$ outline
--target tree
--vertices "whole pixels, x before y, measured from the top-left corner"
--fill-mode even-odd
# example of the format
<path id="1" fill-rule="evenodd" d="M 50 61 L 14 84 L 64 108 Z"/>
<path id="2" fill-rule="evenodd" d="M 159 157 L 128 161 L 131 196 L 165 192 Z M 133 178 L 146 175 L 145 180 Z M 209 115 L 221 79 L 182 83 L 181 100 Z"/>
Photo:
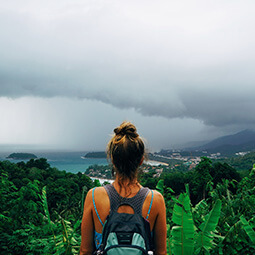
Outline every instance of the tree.
<path id="1" fill-rule="evenodd" d="M 40 158 L 35 160 L 33 159 L 29 160 L 26 165 L 29 168 L 35 167 L 43 170 L 46 170 L 50 168 L 50 164 L 48 163 L 46 158 Z"/>
<path id="2" fill-rule="evenodd" d="M 226 163 L 224 163 L 216 162 L 209 171 L 210 175 L 212 176 L 212 180 L 215 187 L 218 183 L 222 183 L 223 179 L 240 181 L 241 179 L 240 174 L 232 167 Z"/>
<path id="3" fill-rule="evenodd" d="M 176 173 L 171 173 L 163 175 L 164 182 L 167 187 L 169 187 L 174 190 L 175 194 L 178 195 L 182 192 L 186 191 L 185 190 L 185 183 L 187 183 L 187 181 L 186 174 L 178 172 L 174 172 Z"/>
<path id="4" fill-rule="evenodd" d="M 193 174 L 193 178 L 192 178 L 190 187 L 191 191 L 191 197 L 192 203 L 196 203 L 203 199 L 205 199 L 207 196 L 206 188 L 208 183 L 212 180 L 212 175 L 211 177 L 210 173 L 212 169 L 212 162 L 209 158 L 205 157 L 201 157 L 201 161 L 200 162 L 196 167 Z"/>

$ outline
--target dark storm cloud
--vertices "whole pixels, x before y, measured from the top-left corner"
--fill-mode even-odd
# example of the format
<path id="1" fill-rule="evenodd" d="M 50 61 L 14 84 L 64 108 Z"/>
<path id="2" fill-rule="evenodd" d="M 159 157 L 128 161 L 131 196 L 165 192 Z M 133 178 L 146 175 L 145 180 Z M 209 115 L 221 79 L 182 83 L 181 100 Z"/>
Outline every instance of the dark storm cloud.
<path id="1" fill-rule="evenodd" d="M 250 1 L 246 5 L 226 1 L 204 6 L 203 1 L 198 1 L 193 5 L 186 0 L 187 8 L 183 9 L 177 1 L 171 4 L 166 1 L 161 1 L 162 7 L 158 7 L 158 13 L 154 12 L 156 5 L 151 1 L 140 4 L 133 2 L 120 4 L 116 1 L 110 1 L 105 3 L 89 1 L 85 3 L 78 1 L 74 4 L 66 0 L 59 6 L 53 1 L 52 6 L 47 0 L 44 6 L 27 1 L 24 6 L 1 3 L 2 9 L 0 27 L 1 46 L 0 51 L 0 96 L 16 98 L 24 96 L 49 97 L 63 97 L 96 100 L 123 109 L 133 109 L 145 116 L 161 116 L 169 119 L 178 118 L 189 118 L 199 120 L 207 125 L 216 126 L 243 125 L 255 125 L 255 116 L 250 112 L 255 106 L 253 98 L 255 87 L 254 67 L 255 63 L 254 47 L 255 37 L 253 32 L 255 19 L 251 11 L 255 4 Z"/>

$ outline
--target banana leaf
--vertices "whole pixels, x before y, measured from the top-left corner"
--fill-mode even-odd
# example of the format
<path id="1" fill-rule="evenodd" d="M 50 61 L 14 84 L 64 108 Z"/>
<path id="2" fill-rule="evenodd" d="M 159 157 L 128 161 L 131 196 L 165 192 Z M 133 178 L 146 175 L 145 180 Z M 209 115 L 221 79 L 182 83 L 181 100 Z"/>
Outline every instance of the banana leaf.
<path id="1" fill-rule="evenodd" d="M 255 243 L 255 233 L 254 231 L 247 220 L 246 220 L 244 216 L 242 215 L 240 218 L 241 221 L 243 225 L 243 227 L 246 233 L 249 237 L 252 242 Z"/>
<path id="2" fill-rule="evenodd" d="M 200 230 L 196 236 L 196 243 L 195 254 L 199 254 L 202 251 L 206 252 L 204 253 L 209 253 L 210 249 L 213 247 L 214 243 L 213 244 L 214 233 L 220 217 L 221 207 L 222 204 L 220 200 L 217 200 L 214 206 L 210 212 L 205 217 L 205 221 L 200 225 L 198 229 Z"/>
<path id="3" fill-rule="evenodd" d="M 193 213 L 196 212 L 200 214 L 201 216 L 201 212 L 205 212 L 208 206 L 207 202 L 203 199 L 204 200 L 202 200 L 192 208 Z"/>
<path id="4" fill-rule="evenodd" d="M 160 179 L 157 184 L 156 188 L 163 196 L 164 192 L 164 180 L 162 179 Z"/>
<path id="5" fill-rule="evenodd" d="M 42 203 L 45 215 L 46 215 L 47 219 L 49 224 L 51 225 L 50 213 L 49 212 L 47 200 L 46 190 L 46 186 L 45 185 L 42 189 L 42 194 L 41 199 L 42 197 Z"/>
<path id="6" fill-rule="evenodd" d="M 177 226 L 173 226 L 171 232 L 171 239 L 172 251 L 174 255 L 186 255 L 193 254 L 194 246 L 194 231 L 195 227 L 193 221 L 192 213 L 191 212 L 190 201 L 189 197 L 187 193 L 182 193 L 179 197 L 178 202 L 174 206 L 172 220 L 175 225 Z"/>
<path id="7" fill-rule="evenodd" d="M 55 244 L 56 244 L 56 237 L 53 227 L 54 224 L 53 223 L 51 220 L 49 211 L 48 207 L 47 196 L 46 187 L 45 185 L 42 189 L 42 196 L 41 194 L 42 203 L 44 211 L 45 214 L 52 232 Z"/>

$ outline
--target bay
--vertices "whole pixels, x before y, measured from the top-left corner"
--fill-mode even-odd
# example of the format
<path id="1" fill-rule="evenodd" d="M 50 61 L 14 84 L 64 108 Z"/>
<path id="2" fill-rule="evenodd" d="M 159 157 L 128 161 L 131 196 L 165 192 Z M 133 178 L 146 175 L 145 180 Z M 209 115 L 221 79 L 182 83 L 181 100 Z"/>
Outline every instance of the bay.
<path id="1" fill-rule="evenodd" d="M 88 152 L 72 152 L 50 151 L 29 151 L 29 153 L 33 153 L 39 158 L 46 158 L 51 167 L 55 167 L 60 170 L 64 170 L 68 172 L 76 173 L 80 172 L 84 173 L 89 166 L 97 164 L 98 165 L 108 165 L 108 162 L 106 158 L 83 158 L 86 154 Z M 14 152 L 12 151 L 7 151 L 5 152 L 1 152 L 0 155 L 0 161 L 7 160 L 6 157 L 10 154 Z M 22 161 L 26 162 L 29 160 L 19 160 L 7 159 L 11 162 L 16 163 Z"/>

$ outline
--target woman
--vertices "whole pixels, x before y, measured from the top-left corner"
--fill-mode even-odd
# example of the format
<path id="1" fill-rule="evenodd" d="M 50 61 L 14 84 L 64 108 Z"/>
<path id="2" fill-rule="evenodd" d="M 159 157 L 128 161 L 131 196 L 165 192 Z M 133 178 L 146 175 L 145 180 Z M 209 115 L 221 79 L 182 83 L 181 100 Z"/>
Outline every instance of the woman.
<path id="1" fill-rule="evenodd" d="M 131 198 L 135 196 L 142 187 L 137 178 L 138 170 L 139 166 L 143 163 L 145 151 L 144 150 L 144 143 L 138 134 L 134 125 L 129 122 L 123 122 L 120 126 L 114 129 L 114 135 L 108 144 L 107 149 L 108 158 L 110 158 L 113 165 L 113 173 L 115 177 L 115 180 L 112 185 L 120 196 L 126 198 Z M 96 248 L 100 246 L 102 229 L 107 216 L 109 215 L 110 207 L 110 201 L 106 189 L 103 187 L 99 187 L 89 191 L 85 200 L 83 216 L 81 228 L 81 236 L 82 238 L 80 250 L 80 255 L 92 255 Z M 148 219 L 153 237 L 154 251 L 156 255 L 166 254 L 166 213 L 164 199 L 162 195 L 154 190 L 148 193 L 142 206 L 142 216 Z M 135 212 L 129 205 L 121 205 L 118 210 L 119 213 L 127 213 L 131 214 Z"/>

